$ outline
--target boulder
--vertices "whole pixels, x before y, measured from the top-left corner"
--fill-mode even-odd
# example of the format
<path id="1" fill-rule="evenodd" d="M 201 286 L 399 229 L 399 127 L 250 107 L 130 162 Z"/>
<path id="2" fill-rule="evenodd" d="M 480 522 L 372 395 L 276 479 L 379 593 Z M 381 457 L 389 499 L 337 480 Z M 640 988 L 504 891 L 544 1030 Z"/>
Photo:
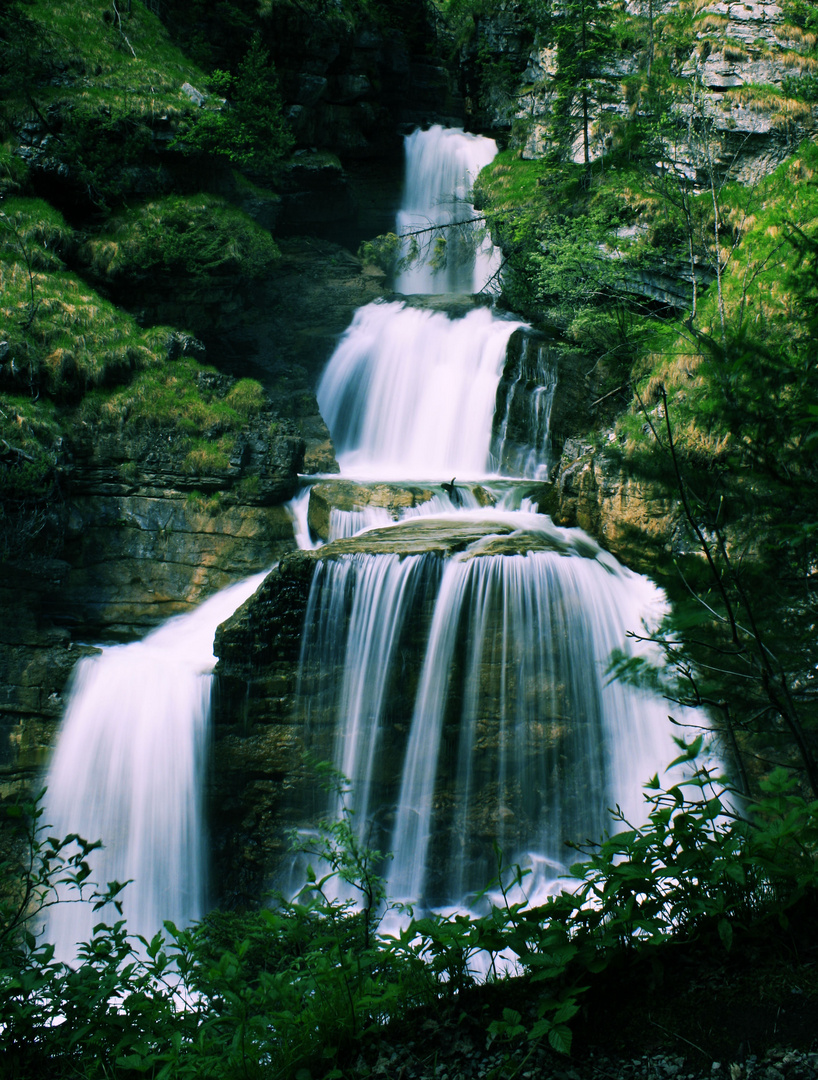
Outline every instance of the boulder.
<path id="1" fill-rule="evenodd" d="M 385 484 L 368 484 L 340 480 L 314 485 L 310 491 L 308 522 L 312 533 L 326 542 L 330 537 L 330 516 L 333 509 L 347 512 L 361 510 L 368 507 L 377 507 L 385 510 L 397 521 L 406 509 L 429 501 L 434 493 L 430 490 L 411 485 Z"/>

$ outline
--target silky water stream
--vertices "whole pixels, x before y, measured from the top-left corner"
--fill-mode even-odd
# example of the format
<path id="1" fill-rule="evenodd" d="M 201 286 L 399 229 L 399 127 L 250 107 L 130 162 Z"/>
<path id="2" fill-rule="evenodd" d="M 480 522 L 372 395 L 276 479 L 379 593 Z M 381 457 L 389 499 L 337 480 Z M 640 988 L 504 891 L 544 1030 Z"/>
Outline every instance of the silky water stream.
<path id="1" fill-rule="evenodd" d="M 533 870 L 527 886 L 533 899 L 549 889 L 563 865 L 564 842 L 600 834 L 611 805 L 642 815 L 641 784 L 674 756 L 664 702 L 605 677 L 611 651 L 627 647 L 626 633 L 655 625 L 664 610 L 663 596 L 648 580 L 626 570 L 581 531 L 560 529 L 530 507 L 498 466 L 517 476 L 542 477 L 550 450 L 547 417 L 554 386 L 551 373 L 535 391 L 536 445 L 504 454 L 493 419 L 510 336 L 522 325 L 479 304 L 461 319 L 395 299 L 360 309 L 327 366 L 317 394 L 346 479 L 424 482 L 435 495 L 398 522 L 383 508 L 332 513 L 333 537 L 363 533 L 362 550 L 317 561 L 304 629 L 297 703 L 307 744 L 315 731 L 330 732 L 326 751 L 351 784 L 350 806 L 361 839 L 395 855 L 387 867 L 389 896 L 427 907 L 466 907 L 493 876 L 496 844 L 508 859 Z M 235 586 L 133 645 L 109 648 L 80 664 L 48 777 L 47 818 L 57 835 L 74 832 L 105 842 L 92 869 L 97 882 L 131 879 L 123 907 L 131 930 L 150 937 L 166 918 L 183 924 L 202 915 L 207 863 L 200 790 L 205 759 L 214 631 L 261 582 L 261 575 Z M 457 235 L 477 227 L 466 197 L 476 174 L 497 152 L 492 140 L 434 127 L 407 138 L 407 186 L 399 231 L 455 222 Z M 396 284 L 403 293 L 474 293 L 497 275 L 498 255 L 479 235 L 476 243 L 448 240 L 445 267 L 426 259 L 404 271 Z M 46 931 L 64 957 L 89 936 L 94 916 L 87 905 L 63 905 L 51 914 Z M 391 552 L 366 551 L 366 530 L 394 541 Z M 304 521 L 305 492 L 296 528 L 300 546 L 315 546 Z M 448 493 L 440 482 L 454 477 L 459 485 Z"/>
<path id="2" fill-rule="evenodd" d="M 103 648 L 98 655 L 81 660 L 73 674 L 69 700 L 46 781 L 45 817 L 51 835 L 62 837 L 74 833 L 105 845 L 90 856 L 91 882 L 104 889 L 108 882 L 129 882 L 121 897 L 129 932 L 151 938 L 167 919 L 184 927 L 206 911 L 207 860 L 202 801 L 203 770 L 206 759 L 216 628 L 259 587 L 267 573 L 261 573 L 219 592 L 189 614 L 175 617 L 139 642 Z M 65 902 L 50 909 L 43 937 L 56 945 L 58 959 L 72 960 L 77 943 L 91 939 L 93 925 L 107 917 L 92 910 L 92 903 Z M 63 893 L 65 901 L 76 900 L 76 892 Z"/>
<path id="3" fill-rule="evenodd" d="M 361 551 L 335 553 L 317 565 L 304 629 L 299 693 L 304 729 L 351 784 L 344 802 L 362 842 L 393 855 L 384 866 L 389 896 L 420 908 L 466 908 L 497 872 L 496 853 L 528 869 L 527 890 L 532 900 L 548 892 L 565 866 L 565 842 L 600 836 L 616 803 L 637 820 L 644 817 L 642 784 L 675 756 L 665 702 L 607 677 L 612 652 L 639 647 L 627 636 L 656 626 L 665 610 L 664 596 L 650 581 L 625 569 L 582 531 L 561 529 L 527 505 L 524 485 L 509 477 L 546 477 L 551 449 L 548 422 L 557 377 L 551 368 L 540 367 L 538 386 L 524 391 L 521 372 L 533 362 L 522 345 L 520 366 L 495 424 L 509 338 L 524 324 L 500 316 L 480 302 L 465 317 L 453 318 L 415 296 L 360 308 L 327 366 L 317 394 L 345 477 L 363 482 L 406 481 L 433 489 L 434 497 L 393 520 L 394 512 L 370 507 L 330 515 L 330 540 L 359 534 Z M 491 140 L 433 128 L 408 138 L 406 205 L 398 218 L 398 232 L 470 219 L 464 199 L 477 172 L 496 152 Z M 445 267 L 434 270 L 433 260 L 397 279 L 401 291 L 470 292 L 488 282 L 498 264 L 489 244 L 449 246 Z M 531 444 L 509 448 L 503 443 L 511 401 L 518 392 L 530 394 Z"/>

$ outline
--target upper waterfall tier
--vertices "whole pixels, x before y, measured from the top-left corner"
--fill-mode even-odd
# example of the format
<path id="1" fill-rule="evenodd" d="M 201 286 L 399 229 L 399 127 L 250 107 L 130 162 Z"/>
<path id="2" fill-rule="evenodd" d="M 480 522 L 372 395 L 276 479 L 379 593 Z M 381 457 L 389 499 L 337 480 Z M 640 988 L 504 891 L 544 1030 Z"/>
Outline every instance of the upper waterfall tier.
<path id="1" fill-rule="evenodd" d="M 498 319 L 486 308 L 478 308 L 462 319 L 452 320 L 443 314 L 392 303 L 373 303 L 359 310 L 328 364 L 318 390 L 318 404 L 332 435 L 343 474 L 363 477 L 423 479 L 482 476 L 491 470 L 490 452 L 496 396 L 505 361 L 508 340 L 521 323 Z"/>
<path id="2" fill-rule="evenodd" d="M 482 290 L 496 274 L 500 264 L 500 254 L 477 221 L 470 199 L 472 186 L 480 170 L 491 162 L 497 153 L 496 143 L 491 139 L 436 125 L 426 131 L 417 130 L 406 138 L 406 178 L 403 202 L 397 218 L 397 235 L 414 237 L 419 255 L 396 279 L 395 290 L 404 294 L 476 293 Z M 403 249 L 406 254 L 412 241 L 407 241 Z"/>

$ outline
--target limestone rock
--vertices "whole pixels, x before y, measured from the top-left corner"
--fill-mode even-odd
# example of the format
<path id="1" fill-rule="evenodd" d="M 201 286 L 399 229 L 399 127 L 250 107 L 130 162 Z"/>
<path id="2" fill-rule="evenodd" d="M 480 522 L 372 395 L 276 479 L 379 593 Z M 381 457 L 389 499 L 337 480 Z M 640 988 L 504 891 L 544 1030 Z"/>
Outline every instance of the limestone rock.
<path id="1" fill-rule="evenodd" d="M 556 488 L 541 500 L 540 509 L 548 512 L 556 523 L 569 527 L 579 526 L 593 536 L 622 562 L 639 572 L 655 575 L 675 555 L 697 550 L 695 540 L 687 524 L 676 492 L 657 482 L 634 476 L 613 458 L 577 440 L 567 440 L 559 467 Z"/>
<path id="2" fill-rule="evenodd" d="M 783 7 L 774 0 L 719 1 L 697 8 L 693 28 L 699 40 L 688 58 L 678 64 L 677 76 L 699 80 L 708 91 L 705 106 L 715 136 L 711 156 L 719 173 L 749 184 L 772 171 L 799 142 L 815 130 L 818 109 L 800 106 L 796 113 L 774 96 L 756 93 L 758 87 L 778 87 L 805 67 L 801 56 L 806 47 L 803 41 L 788 39 Z M 521 77 L 513 109 L 495 110 L 494 121 L 507 130 L 523 158 L 536 160 L 552 149 L 552 112 L 555 102 L 556 51 L 551 47 L 533 47 L 525 64 L 514 63 Z M 627 118 L 629 107 L 621 80 L 640 69 L 640 57 L 632 54 L 606 56 L 594 78 L 601 84 L 590 118 L 590 157 L 593 161 L 605 156 L 607 116 Z M 581 164 L 585 154 L 581 105 L 575 101 L 571 114 L 573 118 L 572 160 Z M 480 28 L 485 41 L 503 33 L 509 15 L 500 9 L 486 20 L 494 29 Z M 687 152 L 688 173 L 703 187 L 707 182 L 693 148 Z M 656 16 L 676 8 L 675 0 L 656 5 Z M 644 16 L 644 5 L 629 3 L 627 12 L 634 16 Z M 684 164 L 685 148 L 675 145 L 673 160 Z"/>
<path id="3" fill-rule="evenodd" d="M 403 511 L 432 499 L 433 491 L 410 485 L 384 484 L 366 484 L 342 480 L 314 485 L 310 491 L 308 522 L 312 533 L 324 541 L 330 538 L 330 516 L 332 509 L 349 512 L 367 507 L 377 507 L 387 510 L 396 521 Z"/>
<path id="4" fill-rule="evenodd" d="M 95 652 L 92 648 L 72 642 L 70 629 L 53 616 L 53 596 L 61 588 L 70 567 L 62 560 L 38 558 L 21 563 L 6 563 L 0 566 L 0 736 L 0 798 L 28 792 L 45 765 L 56 727 L 65 705 L 65 687 L 75 663 L 83 656 Z"/>
<path id="5" fill-rule="evenodd" d="M 523 328 L 514 332 L 509 341 L 504 372 L 498 389 L 492 436 L 492 453 L 501 470 L 510 474 L 541 479 L 548 477 L 559 459 L 564 441 L 586 422 L 589 399 L 589 386 L 579 370 L 573 355 L 558 346 L 547 334 L 528 328 Z"/>
<path id="6" fill-rule="evenodd" d="M 172 615 L 184 613 L 217 590 L 270 564 L 294 545 L 292 523 L 283 506 L 252 507 L 213 497 L 165 493 L 162 497 L 137 495 L 77 496 L 71 502 L 73 525 L 64 552 L 71 565 L 62 588 L 54 601 L 54 611 L 80 635 L 101 638 L 133 639 Z"/>
<path id="7" fill-rule="evenodd" d="M 196 105 L 200 107 L 203 105 L 206 99 L 206 95 L 192 86 L 189 82 L 184 82 L 181 87 L 181 91 Z"/>

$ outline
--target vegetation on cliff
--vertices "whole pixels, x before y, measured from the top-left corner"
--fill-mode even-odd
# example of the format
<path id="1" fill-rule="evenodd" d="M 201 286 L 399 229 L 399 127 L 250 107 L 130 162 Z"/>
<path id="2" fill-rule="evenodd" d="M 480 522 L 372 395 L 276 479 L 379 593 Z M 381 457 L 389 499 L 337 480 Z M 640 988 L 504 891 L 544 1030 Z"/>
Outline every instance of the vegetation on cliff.
<path id="1" fill-rule="evenodd" d="M 615 5 L 570 5 L 558 14 L 543 7 L 535 24 L 536 43 L 551 66 L 522 96 L 530 108 L 515 119 L 511 145 L 480 175 L 475 197 L 506 257 L 503 300 L 551 333 L 559 350 L 586 369 L 590 406 L 583 434 L 588 456 L 642 483 L 652 499 L 679 501 L 680 532 L 652 567 L 677 600 L 677 613 L 663 638 L 666 657 L 680 678 L 667 692 L 678 701 L 707 702 L 722 720 L 748 792 L 774 761 L 798 768 L 808 789 L 817 791 L 815 698 L 814 587 L 818 431 L 814 406 L 818 376 L 814 306 L 818 158 L 812 132 L 810 75 L 818 61 L 810 11 L 801 4 L 784 5 L 785 17 L 759 41 L 740 47 L 726 36 L 729 20 L 702 5 L 682 4 L 623 10 Z M 724 80 L 719 64 L 770 63 L 768 85 L 750 84 L 715 94 L 705 80 Z M 758 136 L 748 112 L 766 117 L 762 128 L 786 159 L 776 170 L 753 165 L 749 144 Z M 575 55 L 564 50 L 565 35 L 584 42 L 589 70 L 580 79 Z M 595 53 L 594 35 L 607 46 Z M 705 70 L 712 55 L 717 75 Z"/>
<path id="2" fill-rule="evenodd" d="M 226 470 L 238 433 L 267 404 L 260 384 L 248 379 L 221 386 L 215 369 L 202 363 L 204 349 L 192 339 L 166 326 L 139 328 L 134 319 L 105 298 L 66 263 L 69 258 L 77 265 L 78 238 L 59 213 L 40 199 L 6 198 L 0 211 L 0 281 L 4 330 L 0 430 L 4 450 L 0 467 L 2 557 L 6 560 L 27 553 L 38 536 L 53 546 L 61 532 L 53 513 L 60 508 L 75 456 L 107 432 L 133 439 L 160 429 L 179 470 L 192 476 Z M 85 242 L 84 253 L 97 275 L 112 277 L 127 265 L 132 277 L 140 272 L 208 274 L 218 269 L 257 273 L 278 254 L 270 238 L 235 210 L 179 199 L 168 208 L 160 228 L 155 207 L 142 208 L 131 227 L 115 226 L 113 235 Z"/>

